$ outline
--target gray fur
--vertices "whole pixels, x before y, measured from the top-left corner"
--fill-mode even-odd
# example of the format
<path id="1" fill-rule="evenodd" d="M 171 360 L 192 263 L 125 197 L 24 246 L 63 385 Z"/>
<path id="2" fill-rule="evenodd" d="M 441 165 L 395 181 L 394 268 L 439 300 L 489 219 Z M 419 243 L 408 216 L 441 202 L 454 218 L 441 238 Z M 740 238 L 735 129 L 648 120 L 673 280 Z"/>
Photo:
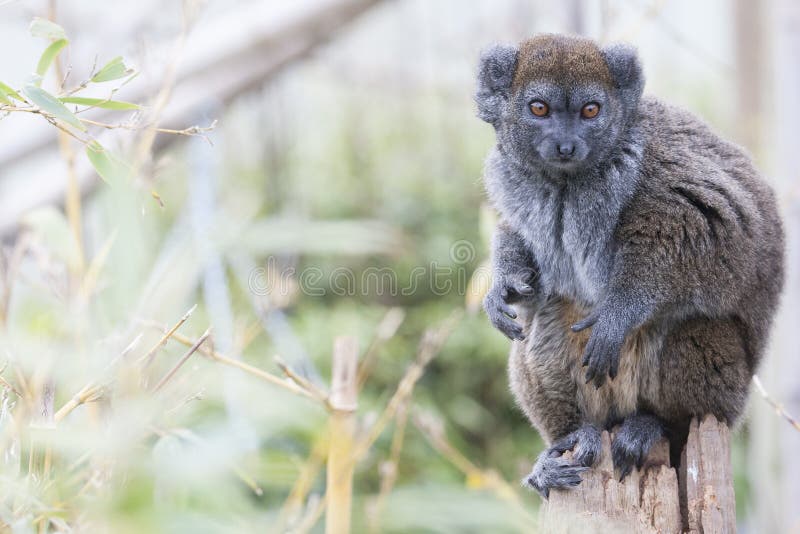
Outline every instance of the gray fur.
<path id="1" fill-rule="evenodd" d="M 681 436 L 691 417 L 710 413 L 733 424 L 742 413 L 753 373 L 762 357 L 783 282 L 783 232 L 773 193 L 740 148 L 718 137 L 694 115 L 641 95 L 644 79 L 634 48 L 622 44 L 602 49 L 586 39 L 540 35 L 517 48 L 497 47 L 483 56 L 476 99 L 481 117 L 494 125 L 498 139 L 485 164 L 485 188 L 501 219 L 493 241 L 494 283 L 484 303 L 491 321 L 514 341 L 509 367 L 512 388 L 522 409 L 548 442 L 560 440 L 588 423 L 604 428 L 622 422 L 621 441 L 614 445 L 623 473 L 641 458 L 665 428 L 669 436 Z M 550 114 L 536 118 L 528 108 L 532 98 L 547 102 Z M 590 120 L 580 116 L 581 106 L 590 101 L 600 104 L 600 114 Z M 575 153 L 566 159 L 556 149 L 564 141 L 575 144 Z M 518 321 L 510 304 L 524 305 L 525 317 Z M 540 469 L 537 480 L 550 480 Z M 520 292 L 520 279 L 529 290 Z"/>
<path id="2" fill-rule="evenodd" d="M 504 106 L 510 92 L 513 74 L 517 56 L 517 48 L 506 45 L 496 45 L 483 52 L 481 57 L 476 100 L 478 104 L 478 116 L 483 120 L 490 123 L 496 123 L 500 118 L 500 111 Z"/>

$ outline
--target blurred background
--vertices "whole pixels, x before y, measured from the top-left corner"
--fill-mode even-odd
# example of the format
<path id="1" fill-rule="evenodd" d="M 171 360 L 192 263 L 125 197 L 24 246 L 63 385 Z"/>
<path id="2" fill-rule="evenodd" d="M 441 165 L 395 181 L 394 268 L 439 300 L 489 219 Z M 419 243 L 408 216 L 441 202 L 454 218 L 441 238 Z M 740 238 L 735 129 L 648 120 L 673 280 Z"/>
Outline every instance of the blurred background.
<path id="1" fill-rule="evenodd" d="M 321 399 L 329 387 L 334 339 L 354 335 L 361 363 L 355 429 L 354 532 L 515 532 L 532 530 L 539 497 L 518 486 L 544 444 L 519 412 L 508 390 L 505 367 L 509 344 L 478 309 L 489 280 L 486 265 L 493 215 L 484 204 L 482 161 L 493 142 L 492 128 L 475 118 L 473 79 L 479 50 L 492 42 L 516 42 L 537 32 L 580 33 L 604 42 L 629 41 L 639 47 L 647 78 L 646 92 L 691 110 L 749 150 L 778 193 L 788 233 L 790 274 L 769 354 L 759 374 L 766 391 L 790 413 L 800 414 L 798 243 L 800 238 L 797 109 L 800 96 L 800 6 L 792 0 L 662 0 L 476 1 L 374 0 L 61 2 L 0 0 L 0 80 L 25 96 L 0 105 L 0 190 L 2 367 L 0 522 L 7 531 L 176 532 L 323 531 L 329 415 Z M 736 432 L 733 454 L 740 532 L 800 532 L 800 434 L 754 391 L 746 420 Z M 69 40 L 40 82 L 75 115 L 26 113 L 45 48 L 63 37 L 53 26 L 29 28 L 35 16 L 56 22 Z M 108 109 L 108 99 L 139 104 L 139 109 Z M 93 101 L 63 101 L 76 94 Z"/>

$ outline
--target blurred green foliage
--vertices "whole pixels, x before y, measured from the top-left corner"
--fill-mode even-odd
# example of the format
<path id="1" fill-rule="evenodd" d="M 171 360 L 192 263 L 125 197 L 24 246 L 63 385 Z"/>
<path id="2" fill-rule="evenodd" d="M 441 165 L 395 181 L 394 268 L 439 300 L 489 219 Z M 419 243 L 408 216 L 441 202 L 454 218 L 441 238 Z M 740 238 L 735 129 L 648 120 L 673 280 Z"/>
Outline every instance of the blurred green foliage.
<path id="1" fill-rule="evenodd" d="M 217 349 L 279 375 L 272 356 L 279 354 L 324 386 L 328 381 L 334 337 L 354 334 L 365 351 L 389 307 L 402 307 L 407 314 L 396 335 L 378 348 L 377 361 L 360 394 L 358 415 L 363 431 L 384 407 L 412 361 L 425 330 L 442 322 L 455 308 L 474 307 L 481 295 L 467 295 L 466 284 L 487 257 L 490 221 L 480 180 L 483 159 L 493 140 L 492 129 L 475 118 L 470 86 L 455 94 L 423 84 L 399 88 L 357 70 L 345 73 L 312 60 L 288 69 L 260 90 L 214 112 L 219 121 L 212 148 L 200 139 L 181 140 L 137 176 L 114 180 L 116 160 L 108 153 L 87 152 L 106 182 L 84 204 L 87 272 L 65 215 L 51 207 L 27 217 L 21 235 L 29 241 L 11 295 L 3 339 L 10 361 L 34 387 L 55 383 L 55 408 L 61 407 L 91 379 L 108 384 L 101 399 L 78 407 L 54 428 L 30 432 L 31 407 L 6 388 L 0 419 L 3 459 L 0 519 L 18 532 L 31 532 L 49 518 L 51 530 L 67 526 L 93 532 L 249 532 L 266 530 L 277 522 L 290 490 L 306 468 L 315 446 L 326 438 L 327 414 L 321 406 L 195 354 L 158 395 L 141 386 L 158 382 L 186 350 L 172 340 L 158 353 L 154 365 L 141 373 L 132 365 L 161 337 L 146 321 L 171 326 L 195 302 L 200 306 L 179 332 L 194 340 L 211 324 Z M 509 343 L 476 309 L 469 310 L 413 391 L 413 411 L 421 410 L 442 422 L 449 443 L 480 468 L 494 470 L 515 489 L 543 445 L 509 394 L 505 367 Z M 380 490 L 396 427 L 390 424 L 355 471 L 355 531 L 414 532 L 513 532 L 531 527 L 517 507 L 440 455 L 417 427 L 409 422 L 398 459 L 396 487 L 386 498 L 377 518 L 370 514 Z M 254 289 L 252 275 L 273 265 L 286 274 L 287 290 L 265 295 Z M 374 268 L 391 270 L 400 290 L 415 280 L 414 291 L 381 292 L 361 280 Z M 734 444 L 738 498 L 747 499 L 742 440 Z M 339 295 L 330 275 L 346 269 L 356 282 L 349 294 Z M 325 489 L 324 471 L 312 478 L 306 516 Z M 97 73 L 101 80 L 129 74 L 118 57 Z M 518 489 L 523 508 L 535 511 L 539 497 Z M 310 288 L 299 275 L 311 269 L 323 274 Z M 466 261 L 454 256 L 454 245 L 468 243 Z M 118 366 L 109 367 L 130 343 L 133 347 Z M 213 277 L 214 265 L 221 266 L 222 278 Z M 2 376 L 17 381 L 10 366 Z M 84 292 L 91 269 L 95 278 Z"/>

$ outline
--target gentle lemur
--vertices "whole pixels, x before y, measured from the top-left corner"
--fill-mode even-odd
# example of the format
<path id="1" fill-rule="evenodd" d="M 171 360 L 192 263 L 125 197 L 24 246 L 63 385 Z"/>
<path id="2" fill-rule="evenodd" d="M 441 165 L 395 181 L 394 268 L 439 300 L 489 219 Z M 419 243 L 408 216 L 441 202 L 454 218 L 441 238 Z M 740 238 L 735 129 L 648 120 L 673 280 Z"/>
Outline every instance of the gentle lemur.
<path id="1" fill-rule="evenodd" d="M 635 49 L 624 44 L 602 48 L 589 39 L 541 34 L 516 46 L 497 45 L 484 52 L 480 60 L 476 97 L 479 117 L 494 126 L 497 142 L 485 162 L 485 187 L 500 220 L 492 241 L 493 284 L 483 304 L 493 324 L 513 340 L 509 366 L 510 383 L 518 403 L 548 444 L 525 482 L 547 497 L 551 488 L 574 487 L 600 452 L 600 430 L 620 425 L 612 440 L 612 458 L 622 477 L 641 464 L 651 446 L 663 436 L 670 438 L 674 459 L 692 417 L 710 414 L 733 425 L 744 409 L 751 379 L 763 354 L 783 279 L 783 233 L 774 195 L 742 149 L 720 138 L 694 115 L 641 95 L 645 81 Z M 562 455 L 572 449 L 571 460 Z"/>

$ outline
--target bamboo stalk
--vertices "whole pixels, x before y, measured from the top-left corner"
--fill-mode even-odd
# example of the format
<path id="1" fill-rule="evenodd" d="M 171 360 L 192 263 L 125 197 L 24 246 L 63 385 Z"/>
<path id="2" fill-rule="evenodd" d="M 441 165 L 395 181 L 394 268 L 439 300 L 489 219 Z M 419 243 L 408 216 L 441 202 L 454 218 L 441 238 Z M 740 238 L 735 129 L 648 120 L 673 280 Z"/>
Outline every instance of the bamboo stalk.
<path id="1" fill-rule="evenodd" d="M 389 423 L 396 417 L 398 412 L 410 397 L 417 382 L 421 377 L 427 365 L 438 353 L 463 316 L 463 309 L 457 309 L 440 325 L 436 328 L 426 331 L 420 343 L 415 361 L 410 366 L 400 381 L 394 394 L 376 420 L 353 445 L 353 450 L 349 459 L 350 464 L 349 469 L 351 473 L 357 462 L 364 457 Z M 309 507 L 309 511 L 301 521 L 295 531 L 299 533 L 305 533 L 311 530 L 329 502 L 329 496 L 327 492 L 315 505 Z"/>
<path id="2" fill-rule="evenodd" d="M 357 339 L 347 336 L 337 337 L 334 343 L 330 403 L 333 410 L 330 419 L 330 433 L 327 469 L 327 483 L 326 534 L 345 534 L 350 532 L 352 497 L 352 483 L 354 467 L 353 455 L 355 424 L 355 413 L 357 398 L 357 368 L 358 352 Z"/>
<path id="3" fill-rule="evenodd" d="M 86 264 L 86 259 L 83 235 L 82 199 L 76 166 L 76 154 L 72 142 L 72 138 L 67 132 L 60 130 L 57 137 L 59 150 L 66 167 L 67 175 L 64 202 L 66 216 L 77 248 L 78 256 L 78 275 L 83 276 Z M 57 84 L 56 89 L 58 93 L 62 92 L 65 75 L 61 57 L 57 56 L 54 61 L 53 68 Z M 49 0 L 49 18 L 53 21 L 57 21 L 56 0 Z"/>

